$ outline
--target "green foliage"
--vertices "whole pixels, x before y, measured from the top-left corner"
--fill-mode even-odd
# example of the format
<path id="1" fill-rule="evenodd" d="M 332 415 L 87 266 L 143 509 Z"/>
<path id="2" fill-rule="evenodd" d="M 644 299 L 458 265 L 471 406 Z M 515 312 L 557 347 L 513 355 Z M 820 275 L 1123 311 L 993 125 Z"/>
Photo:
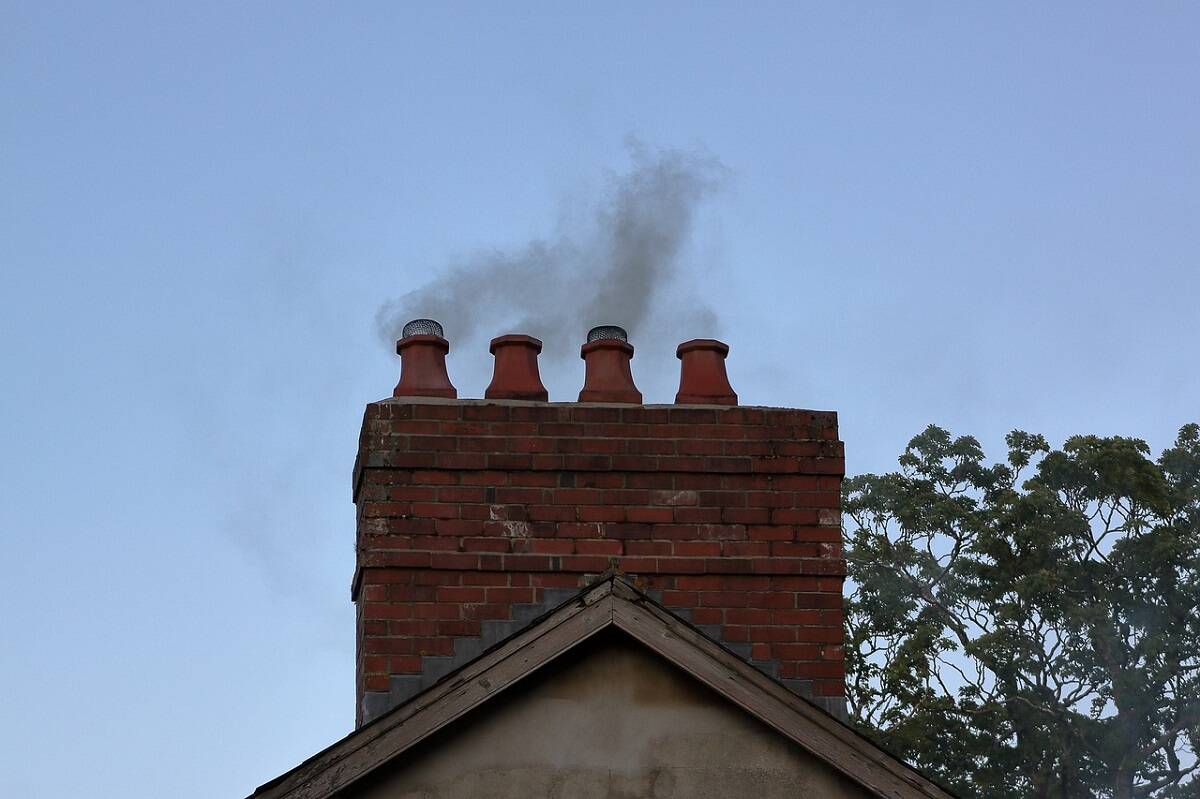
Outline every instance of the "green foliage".
<path id="1" fill-rule="evenodd" d="M 885 747 L 965 797 L 1091 797 L 1175 799 L 1200 795 L 1200 425 L 1183 427 L 1175 444 L 1154 461 L 1144 441 L 1118 437 L 1076 436 L 1054 451 L 1040 435 L 1016 431 L 1007 436 L 1007 462 L 987 464 L 979 441 L 932 426 L 910 441 L 896 473 L 853 477 L 844 486 L 848 564 L 847 633 L 848 699 L 857 724 Z"/>

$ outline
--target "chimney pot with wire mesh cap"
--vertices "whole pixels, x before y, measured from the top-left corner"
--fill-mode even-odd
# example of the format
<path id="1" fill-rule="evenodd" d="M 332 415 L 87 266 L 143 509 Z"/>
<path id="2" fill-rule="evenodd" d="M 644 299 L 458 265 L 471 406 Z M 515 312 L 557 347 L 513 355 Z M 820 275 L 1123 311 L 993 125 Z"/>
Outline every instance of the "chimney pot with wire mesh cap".
<path id="1" fill-rule="evenodd" d="M 491 339 L 490 352 L 495 356 L 493 377 L 483 396 L 488 399 L 518 399 L 544 402 L 548 400 L 548 393 L 540 378 L 538 363 L 538 356 L 542 349 L 542 341 L 529 335 L 511 334 Z"/>
<path id="2" fill-rule="evenodd" d="M 457 391 L 450 381 L 447 373 L 445 359 L 449 349 L 441 324 L 432 319 L 416 319 L 407 323 L 402 330 L 402 338 L 396 342 L 396 350 L 401 359 L 401 376 L 392 396 L 425 396 L 457 399 Z"/>
<path id="3" fill-rule="evenodd" d="M 634 383 L 630 364 L 634 351 L 623 328 L 613 325 L 604 325 L 591 328 L 587 335 L 587 341 L 581 348 L 581 357 L 585 362 L 585 383 L 579 395 L 579 402 L 642 403 L 642 395 Z"/>
<path id="4" fill-rule="evenodd" d="M 680 344 L 677 350 L 677 356 L 681 361 L 680 386 L 674 401 L 678 404 L 737 405 L 738 399 L 729 382 L 725 362 L 729 349 L 728 344 L 712 339 L 693 339 Z"/>

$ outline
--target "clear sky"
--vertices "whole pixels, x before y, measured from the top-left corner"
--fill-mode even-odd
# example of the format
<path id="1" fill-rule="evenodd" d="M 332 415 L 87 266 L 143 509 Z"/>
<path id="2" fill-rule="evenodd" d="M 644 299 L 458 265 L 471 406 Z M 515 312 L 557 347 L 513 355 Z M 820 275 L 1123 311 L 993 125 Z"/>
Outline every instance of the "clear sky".
<path id="1" fill-rule="evenodd" d="M 1157 450 L 1200 413 L 1200 272 L 1200 6 L 1193 3 L 544 3 L 0 3 L 0 686 L 0 796 L 239 797 L 351 730 L 354 718 L 351 470 L 363 404 L 390 394 L 399 366 L 374 329 L 380 304 L 426 284 L 465 256 L 552 235 L 567 209 L 585 207 L 631 165 L 626 139 L 716 156 L 728 170 L 727 186 L 702 204 L 680 259 L 679 289 L 715 309 L 742 402 L 839 410 L 850 472 L 887 469 L 908 439 L 931 421 L 978 437 L 997 455 L 1005 431 L 1019 426 L 1061 441 L 1076 432 L 1142 436 Z M 636 339 L 634 371 L 648 401 L 671 402 L 677 377 L 674 343 Z M 450 372 L 462 396 L 482 396 L 487 370 L 487 319 L 481 339 L 452 341 Z M 583 366 L 573 354 L 544 364 L 552 399 L 573 399 Z M 570 354 L 583 338 L 571 340 L 546 344 Z"/>

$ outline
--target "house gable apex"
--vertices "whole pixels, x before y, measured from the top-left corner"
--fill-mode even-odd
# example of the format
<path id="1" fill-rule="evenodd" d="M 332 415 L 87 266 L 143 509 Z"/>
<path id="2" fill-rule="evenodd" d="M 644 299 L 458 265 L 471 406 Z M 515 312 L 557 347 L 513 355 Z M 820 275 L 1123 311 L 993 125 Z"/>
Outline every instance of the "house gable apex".
<path id="1" fill-rule="evenodd" d="M 257 790 L 251 799 L 329 799 L 395 759 L 406 751 L 603 630 L 614 627 L 838 771 L 878 795 L 895 799 L 952 799 L 952 795 L 878 747 L 818 707 L 796 695 L 649 598 L 621 575 L 608 574 L 547 615 L 447 676 L 433 686 Z"/>

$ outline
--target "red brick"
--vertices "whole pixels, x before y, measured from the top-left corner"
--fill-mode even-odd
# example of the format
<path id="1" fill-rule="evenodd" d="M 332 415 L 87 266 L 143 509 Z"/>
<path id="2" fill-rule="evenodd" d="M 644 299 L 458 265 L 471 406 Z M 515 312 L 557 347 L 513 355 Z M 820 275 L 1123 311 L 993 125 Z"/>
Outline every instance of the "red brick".
<path id="1" fill-rule="evenodd" d="M 574 540 L 575 552 L 582 555 L 618 555 L 622 553 L 623 547 L 622 542 L 618 540 L 600 539 L 595 540 L 581 539 Z"/>
<path id="2" fill-rule="evenodd" d="M 463 575 L 462 581 L 464 585 L 472 585 L 499 586 L 508 585 L 510 581 L 510 575 L 503 573 L 472 572 Z"/>
<path id="3" fill-rule="evenodd" d="M 534 601 L 534 589 L 531 587 L 497 587 L 486 589 L 487 593 L 487 599 L 489 603 L 529 603 Z"/>
<path id="4" fill-rule="evenodd" d="M 653 523 L 669 523 L 673 521 L 673 512 L 671 508 L 640 507 L 627 508 L 627 518 L 630 522 Z"/>
<path id="5" fill-rule="evenodd" d="M 419 470 L 413 472 L 413 482 L 418 484 L 431 485 L 453 485 L 459 483 L 459 475 L 453 472 L 436 470 Z"/>
<path id="6" fill-rule="evenodd" d="M 555 504 L 580 506 L 595 505 L 601 501 L 601 491 L 596 489 L 574 488 L 558 488 L 552 494 L 549 500 Z"/>
<path id="7" fill-rule="evenodd" d="M 411 654 L 417 649 L 413 638 L 395 638 L 372 636 L 364 636 L 361 643 L 361 651 L 365 653 L 394 654 Z"/>
<path id="8" fill-rule="evenodd" d="M 723 454 L 727 456 L 770 456 L 775 449 L 770 442 L 758 440 L 723 441 Z"/>
<path id="9" fill-rule="evenodd" d="M 595 538 L 603 535 L 603 525 L 595 522 L 587 523 L 564 523 L 557 525 L 556 532 L 557 536 L 561 537 L 578 538 Z"/>
<path id="10" fill-rule="evenodd" d="M 701 591 L 699 605 L 710 607 L 730 608 L 745 607 L 748 602 L 747 593 L 738 591 Z"/>
<path id="11" fill-rule="evenodd" d="M 360 595 L 362 599 L 368 602 L 380 601 L 386 598 L 387 588 L 381 585 L 366 585 L 362 590 Z"/>
<path id="12" fill-rule="evenodd" d="M 647 490 L 610 490 L 602 492 L 603 501 L 607 504 L 624 506 L 627 508 L 631 506 L 643 506 L 649 504 L 651 493 Z"/>
<path id="13" fill-rule="evenodd" d="M 691 540 L 699 538 L 699 528 L 697 525 L 673 524 L 671 525 L 657 525 L 652 529 L 651 533 L 655 539 L 678 540 Z"/>
<path id="14" fill-rule="evenodd" d="M 438 519 L 439 518 L 458 518 L 459 513 L 457 504 L 428 503 L 413 503 L 413 516 Z"/>
<path id="15" fill-rule="evenodd" d="M 472 604 L 463 606 L 464 616 L 470 620 L 502 620 L 510 618 L 511 613 L 508 602 L 502 603 Z"/>
<path id="16" fill-rule="evenodd" d="M 795 608 L 796 595 L 791 592 L 777 590 L 766 592 L 749 592 L 748 600 L 750 607 L 778 610 L 789 610 Z"/>
<path id="17" fill-rule="evenodd" d="M 531 467 L 535 470 L 548 470 L 559 471 L 564 468 L 564 458 L 558 455 L 534 454 L 531 460 Z"/>
<path id="18" fill-rule="evenodd" d="M 725 621 L 729 624 L 765 625 L 771 623 L 771 612 L 766 610 L 749 608 L 732 608 L 725 613 Z"/>
<path id="19" fill-rule="evenodd" d="M 753 571 L 754 559 L 724 557 L 725 558 L 710 558 L 705 561 L 705 571 L 712 573 L 743 574 Z"/>
<path id="20" fill-rule="evenodd" d="M 469 603 L 474 603 L 483 602 L 485 597 L 484 589 L 477 587 L 442 587 L 437 589 L 436 595 L 439 602 Z"/>
<path id="21" fill-rule="evenodd" d="M 704 440 L 702 439 L 692 440 L 683 439 L 678 441 L 676 448 L 677 452 L 681 455 L 719 455 L 723 453 L 724 449 L 723 441 L 717 440 Z"/>
<path id="22" fill-rule="evenodd" d="M 435 620 L 456 619 L 461 616 L 461 606 L 448 604 L 423 604 L 412 605 L 412 614 L 414 619 L 431 619 Z"/>
<path id="23" fill-rule="evenodd" d="M 626 518 L 626 509 L 622 507 L 589 506 L 576 508 L 579 520 L 585 522 L 623 522 Z"/>
<path id="24" fill-rule="evenodd" d="M 533 505 L 528 508 L 529 519 L 536 521 L 574 521 L 576 517 L 576 512 L 574 507 L 550 505 Z"/>
<path id="25" fill-rule="evenodd" d="M 408 572 L 411 584 L 395 583 L 387 583 L 387 600 L 392 601 L 432 601 L 435 597 L 434 588 L 420 578 L 428 576 L 433 573 L 423 570 Z M 453 575 L 443 573 L 438 575 L 437 584 L 457 584 L 452 582 Z"/>
<path id="26" fill-rule="evenodd" d="M 723 519 L 722 509 L 705 507 L 676 507 L 673 511 L 673 521 L 681 523 L 720 523 Z"/>
<path id="27" fill-rule="evenodd" d="M 683 470 L 672 466 L 668 463 L 679 460 L 668 456 L 635 455 L 612 455 L 609 468 L 625 472 L 669 470 Z"/>
<path id="28" fill-rule="evenodd" d="M 494 516 L 493 506 L 489 504 L 460 504 L 461 518 L 466 520 L 483 521 L 491 520 Z"/>
<path id="29" fill-rule="evenodd" d="M 673 554 L 680 556 L 719 556 L 721 553 L 721 543 L 713 541 L 679 541 L 673 545 Z"/>
<path id="30" fill-rule="evenodd" d="M 563 458 L 563 467 L 569 470 L 584 471 L 608 471 L 611 467 L 611 461 L 609 456 L 599 455 L 568 455 Z"/>
<path id="31" fill-rule="evenodd" d="M 421 669 L 421 658 L 416 655 L 392 655 L 387 658 L 387 667 L 391 673 L 419 673 Z"/>
<path id="32" fill-rule="evenodd" d="M 431 534 L 436 532 L 436 520 L 427 518 L 400 518 L 400 519 L 387 519 L 387 533 L 395 535 Z"/>
<path id="33" fill-rule="evenodd" d="M 812 689 L 814 696 L 828 696 L 839 697 L 844 695 L 844 675 L 840 678 L 836 679 L 814 680 Z"/>
<path id="34" fill-rule="evenodd" d="M 618 567 L 623 571 L 629 573 L 643 574 L 652 573 L 662 573 L 657 559 L 652 558 L 634 557 L 622 557 L 616 560 Z"/>
<path id="35" fill-rule="evenodd" d="M 698 526 L 698 533 L 701 538 L 708 540 L 720 540 L 743 539 L 748 537 L 748 528 L 742 525 L 728 524 L 723 525 L 713 524 L 703 524 Z"/>
<path id="36" fill-rule="evenodd" d="M 698 593 L 694 591 L 664 591 L 662 598 L 662 603 L 669 607 L 679 607 L 690 608 L 698 604 Z"/>
<path id="37" fill-rule="evenodd" d="M 442 503 L 481 503 L 484 499 L 484 489 L 477 486 L 449 486 L 437 489 L 438 501 Z M 417 490 L 420 491 L 428 491 L 428 488 Z"/>
<path id="38" fill-rule="evenodd" d="M 779 643 L 771 645 L 772 651 L 774 656 L 781 659 L 790 660 L 817 660 L 820 656 L 821 647 L 813 644 L 798 644 Z"/>
<path id="39" fill-rule="evenodd" d="M 751 639 L 756 641 L 769 642 L 790 642 L 795 641 L 797 637 L 796 628 L 791 626 L 754 626 L 751 631 Z"/>
<path id="40" fill-rule="evenodd" d="M 841 542 L 843 535 L 840 527 L 795 527 L 795 538 L 798 541 L 811 542 Z"/>
<path id="41" fill-rule="evenodd" d="M 723 486 L 722 476 L 718 474 L 682 474 L 675 477 L 675 487 L 680 489 L 701 490 L 721 490 Z"/>
<path id="42" fill-rule="evenodd" d="M 449 490 L 459 490 L 455 489 L 409 486 L 394 486 L 388 488 L 387 493 L 389 499 L 399 501 L 431 501 L 437 498 L 438 492 Z"/>
<path id="43" fill-rule="evenodd" d="M 722 521 L 726 523 L 752 525 L 767 524 L 770 519 L 770 512 L 764 508 L 742 508 L 730 507 L 722 509 Z"/>
<path id="44" fill-rule="evenodd" d="M 816 592 L 821 590 L 820 582 L 817 578 L 809 576 L 780 576 L 771 579 L 772 586 L 782 591 Z"/>
<path id="45" fill-rule="evenodd" d="M 456 537 L 440 536 L 418 536 L 410 539 L 411 549 L 416 550 L 451 551 L 458 551 L 460 547 L 460 539 Z"/>
<path id="46" fill-rule="evenodd" d="M 673 455 L 678 451 L 677 444 L 683 442 L 677 442 L 672 439 L 659 440 L 655 439 L 632 439 L 627 441 L 627 453 L 634 455 Z"/>
<path id="47" fill-rule="evenodd" d="M 394 503 L 369 502 L 363 504 L 360 510 L 362 516 L 366 518 L 386 517 L 395 516 L 406 516 L 410 514 L 410 505 L 407 503 Z"/>
<path id="48" fill-rule="evenodd" d="M 367 406 L 356 473 L 359 627 L 358 690 L 386 690 L 388 675 L 418 673 L 421 656 L 450 654 L 456 637 L 478 634 L 482 619 L 510 619 L 511 604 L 540 601 L 545 587 L 572 588 L 613 564 L 633 574 L 670 607 L 691 610 L 696 624 L 721 624 L 726 641 L 748 641 L 755 659 L 778 661 L 782 676 L 812 680 L 831 696 L 841 695 L 843 562 L 839 504 L 844 455 L 833 414 L 799 410 L 750 408 L 661 408 L 456 402 L 435 403 L 392 401 Z"/>
<path id="49" fill-rule="evenodd" d="M 388 630 L 390 636 L 431 636 L 436 634 L 436 619 L 424 619 L 394 620 L 388 621 Z M 431 607 L 427 605 L 418 605 L 417 607 Z"/>
<path id="50" fill-rule="evenodd" d="M 534 553 L 555 554 L 570 554 L 576 551 L 575 544 L 572 539 L 535 539 L 530 542 L 530 551 Z"/>
<path id="51" fill-rule="evenodd" d="M 507 571 L 525 571 L 530 570 L 543 571 L 551 569 L 551 562 L 550 557 L 539 555 L 505 555 L 503 558 L 503 568 Z"/>
<path id="52" fill-rule="evenodd" d="M 742 507 L 750 504 L 748 500 L 748 493 L 744 491 L 700 491 L 698 495 L 699 505 L 706 506 L 715 506 L 720 508 L 731 507 Z"/>
<path id="53" fill-rule="evenodd" d="M 433 553 L 430 557 L 430 566 L 435 569 L 464 569 L 479 568 L 479 555 L 464 553 Z"/>
<path id="54" fill-rule="evenodd" d="M 727 540 L 720 542 L 721 554 L 732 557 L 761 556 L 769 556 L 770 544 L 766 542 L 732 541 Z"/>
<path id="55" fill-rule="evenodd" d="M 435 530 L 438 535 L 457 536 L 477 536 L 483 533 L 483 523 L 477 520 L 447 519 L 439 519 L 435 524 Z"/>
<path id="56" fill-rule="evenodd" d="M 430 568 L 432 555 L 427 552 L 398 552 L 396 553 L 389 553 L 389 564 L 393 566 L 417 567 Z"/>
<path id="57" fill-rule="evenodd" d="M 605 571 L 609 567 L 609 562 L 608 558 L 600 556 L 563 556 L 561 559 L 561 568 L 567 571 L 586 572 L 597 573 Z"/>
<path id="58" fill-rule="evenodd" d="M 480 622 L 471 620 L 439 620 L 437 624 L 437 635 L 442 636 L 454 637 L 477 636 L 481 635 L 481 626 Z"/>
<path id="59" fill-rule="evenodd" d="M 791 542 L 775 541 L 770 544 L 771 554 L 783 557 L 790 557 L 811 558 L 820 556 L 821 552 L 821 545 L 814 543 L 797 543 Z"/>
<path id="60" fill-rule="evenodd" d="M 412 617 L 412 610 L 415 606 L 411 604 L 384 604 L 370 603 L 365 606 L 363 613 L 365 619 L 406 619 Z"/>
<path id="61" fill-rule="evenodd" d="M 503 487 L 495 489 L 495 503 L 501 504 L 526 505 L 544 502 L 545 493 L 542 489 L 519 487 Z"/>
<path id="62" fill-rule="evenodd" d="M 796 627 L 796 641 L 835 643 L 841 643 L 843 640 L 843 631 L 841 627 Z"/>
<path id="63" fill-rule="evenodd" d="M 725 584 L 724 579 L 719 575 L 698 575 L 694 576 L 681 576 L 677 578 L 677 586 L 682 590 L 712 590 L 722 588 Z"/>
<path id="64" fill-rule="evenodd" d="M 371 691 L 384 691 L 388 690 L 389 684 L 389 675 L 385 674 L 372 674 L 366 676 L 363 681 L 364 690 Z"/>
<path id="65" fill-rule="evenodd" d="M 608 523 L 603 525 L 604 537 L 618 539 L 647 539 L 651 537 L 652 526 L 645 524 L 623 523 Z"/>
<path id="66" fill-rule="evenodd" d="M 565 573 L 542 573 L 530 575 L 532 584 L 536 586 L 551 588 L 571 588 L 580 587 L 579 579 L 578 575 Z"/>
<path id="67" fill-rule="evenodd" d="M 794 539 L 794 530 L 789 526 L 751 526 L 747 528 L 747 535 L 751 540 L 770 541 L 785 541 Z"/>
<path id="68" fill-rule="evenodd" d="M 551 422 L 546 422 L 538 425 L 538 433 L 543 436 L 573 438 L 584 436 L 584 425 L 573 423 Z"/>
<path id="69" fill-rule="evenodd" d="M 700 500 L 698 491 L 693 490 L 658 490 L 651 493 L 651 502 L 656 505 L 675 506 L 694 506 L 698 504 Z"/>
<path id="70" fill-rule="evenodd" d="M 643 541 L 629 540 L 623 542 L 625 554 L 639 556 L 647 556 L 670 555 L 674 551 L 674 547 L 678 545 L 668 541 Z"/>

